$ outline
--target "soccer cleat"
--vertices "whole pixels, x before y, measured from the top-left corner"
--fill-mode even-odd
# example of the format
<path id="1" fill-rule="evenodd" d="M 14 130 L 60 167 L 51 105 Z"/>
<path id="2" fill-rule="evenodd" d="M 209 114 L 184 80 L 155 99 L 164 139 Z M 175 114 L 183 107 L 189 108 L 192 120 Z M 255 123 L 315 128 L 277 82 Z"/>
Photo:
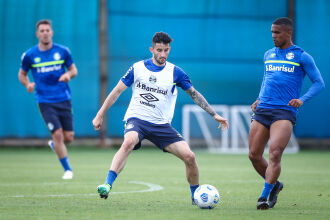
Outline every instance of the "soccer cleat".
<path id="1" fill-rule="evenodd" d="M 275 185 L 270 193 L 268 201 L 269 205 L 269 208 L 273 208 L 275 205 L 277 201 L 277 198 L 279 193 L 283 188 L 283 183 L 279 181 L 276 181 Z"/>
<path id="2" fill-rule="evenodd" d="M 55 152 L 54 147 L 54 142 L 51 140 L 48 141 L 48 145 L 51 149 L 51 150 Z"/>
<path id="3" fill-rule="evenodd" d="M 197 205 L 194 199 L 192 197 L 192 205 Z"/>
<path id="4" fill-rule="evenodd" d="M 108 199 L 106 198 L 108 198 L 108 195 L 111 189 L 112 188 L 110 184 L 102 184 L 103 185 L 99 185 L 97 188 L 98 194 L 99 192 L 100 198 Z"/>
<path id="5" fill-rule="evenodd" d="M 265 210 L 269 208 L 269 205 L 266 198 L 260 197 L 257 202 L 257 209 L 260 210 Z"/>
<path id="6" fill-rule="evenodd" d="M 74 178 L 73 177 L 73 172 L 70 170 L 66 170 L 68 171 L 65 171 L 62 177 L 62 179 L 66 180 Z"/>

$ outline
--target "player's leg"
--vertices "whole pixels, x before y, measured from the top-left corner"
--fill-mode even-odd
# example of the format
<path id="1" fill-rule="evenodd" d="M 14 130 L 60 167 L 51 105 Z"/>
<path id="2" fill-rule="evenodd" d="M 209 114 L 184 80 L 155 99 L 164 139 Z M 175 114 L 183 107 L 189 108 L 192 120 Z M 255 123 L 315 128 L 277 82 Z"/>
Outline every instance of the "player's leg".
<path id="1" fill-rule="evenodd" d="M 121 146 L 114 156 L 106 179 L 105 184 L 99 185 L 97 188 L 99 194 L 101 198 L 107 199 L 108 195 L 117 176 L 123 169 L 126 163 L 128 156 L 134 148 L 135 145 L 139 143 L 139 137 L 137 132 L 135 131 L 131 131 L 124 134 L 124 140 Z"/>
<path id="2" fill-rule="evenodd" d="M 185 141 L 179 141 L 166 146 L 164 149 L 169 152 L 173 154 L 179 158 L 184 162 L 186 169 L 186 176 L 187 180 L 190 185 L 191 193 L 191 197 L 193 200 L 193 195 L 196 189 L 198 188 L 199 184 L 199 171 L 195 156 L 195 155 L 191 150 L 188 145 Z"/>
<path id="3" fill-rule="evenodd" d="M 277 195 L 282 189 L 284 185 L 280 182 L 278 180 L 281 170 L 281 161 L 282 155 L 290 139 L 293 127 L 292 122 L 288 120 L 278 120 L 273 123 L 270 128 L 270 135 L 269 158 L 269 165 L 266 171 L 266 181 L 274 186 L 269 195 L 269 199 L 268 200 L 270 208 L 274 207 L 277 201 Z"/>
<path id="4" fill-rule="evenodd" d="M 56 108 L 62 128 L 62 133 L 63 137 L 61 140 L 60 146 L 62 147 L 63 151 L 67 152 L 65 157 L 59 157 L 61 162 L 64 167 L 66 167 L 65 170 L 64 174 L 62 178 L 65 179 L 72 179 L 73 177 L 73 173 L 69 163 L 67 149 L 66 144 L 68 144 L 72 142 L 74 138 L 73 123 L 73 118 L 71 101 L 69 100 L 64 102 L 58 103 L 57 104 Z"/>
<path id="5" fill-rule="evenodd" d="M 267 143 L 268 142 L 270 133 L 269 134 L 269 129 L 259 122 L 255 120 L 253 120 L 251 124 L 250 130 L 249 133 L 249 158 L 255 169 L 258 173 L 258 174 L 264 178 L 265 178 L 265 175 L 268 164 L 266 159 L 263 156 L 264 150 Z"/>
<path id="6" fill-rule="evenodd" d="M 64 138 L 63 129 L 61 128 L 59 128 L 52 133 L 52 138 L 54 145 L 54 149 L 62 166 L 64 170 L 64 175 L 63 173 L 62 179 L 71 179 L 73 178 L 73 174 L 72 169 L 69 162 L 68 156 L 67 149 L 64 142 Z"/>
<path id="7" fill-rule="evenodd" d="M 290 139 L 293 127 L 292 123 L 288 120 L 278 120 L 271 125 L 270 130 L 270 135 L 269 158 L 269 164 L 266 171 L 266 181 L 272 184 L 274 184 L 277 180 L 280 174 L 281 170 L 281 160 L 283 152 L 287 145 Z"/>
<path id="8" fill-rule="evenodd" d="M 67 151 L 66 147 L 64 143 L 64 137 L 61 119 L 61 109 L 57 108 L 63 104 L 61 103 L 39 103 L 39 109 L 44 120 L 52 136 L 51 146 L 53 146 L 53 148 L 58 157 L 59 160 L 64 170 L 64 175 L 61 177 L 64 179 L 72 179 L 73 176 L 71 167 L 68 160 Z M 71 128 L 67 129 L 72 131 L 72 126 L 71 124 Z M 72 121 L 70 123 L 72 124 Z M 71 110 L 70 113 L 71 115 Z"/>
<path id="9" fill-rule="evenodd" d="M 62 158 L 67 156 L 67 151 L 66 147 L 64 143 L 64 139 L 63 130 L 62 128 L 59 128 L 52 132 L 52 139 L 54 143 L 54 149 L 58 157 L 58 158 Z"/>
<path id="10" fill-rule="evenodd" d="M 63 133 L 64 137 L 64 143 L 67 144 L 71 143 L 74 139 L 74 132 L 72 131 L 65 131 L 64 129 Z"/>
<path id="11" fill-rule="evenodd" d="M 110 169 L 114 171 L 118 174 L 121 172 L 125 165 L 127 160 L 128 156 L 134 148 L 135 145 L 138 144 L 139 140 L 138 133 L 135 131 L 130 131 L 124 135 L 124 140 L 121 146 L 114 156 L 111 164 Z"/>
<path id="12" fill-rule="evenodd" d="M 264 178 L 265 178 L 266 172 L 268 165 L 267 161 L 266 160 L 263 156 L 264 150 L 270 135 L 269 129 L 259 122 L 255 120 L 253 120 L 251 124 L 249 136 L 249 158 L 253 165 L 256 171 Z M 266 192 L 270 193 L 268 192 L 271 190 L 272 186 L 265 182 L 263 192 L 259 198 L 257 202 L 257 209 L 268 209 L 269 205 L 267 201 L 267 197 L 265 199 L 263 194 Z"/>

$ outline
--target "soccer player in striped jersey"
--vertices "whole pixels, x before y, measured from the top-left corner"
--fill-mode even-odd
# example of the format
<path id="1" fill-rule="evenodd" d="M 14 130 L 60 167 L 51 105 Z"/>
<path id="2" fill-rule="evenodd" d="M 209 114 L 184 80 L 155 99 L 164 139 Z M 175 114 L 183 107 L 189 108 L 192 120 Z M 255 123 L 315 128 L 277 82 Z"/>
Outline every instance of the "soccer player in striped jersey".
<path id="1" fill-rule="evenodd" d="M 172 40 L 169 35 L 163 32 L 156 32 L 152 40 L 152 46 L 150 50 L 152 54 L 152 58 L 140 61 L 134 64 L 121 79 L 108 96 L 93 121 L 93 126 L 97 130 L 101 127 L 104 115 L 107 111 L 115 102 L 122 92 L 131 86 L 133 91 L 131 100 L 124 118 L 126 122 L 124 140 L 120 148 L 115 155 L 112 161 L 105 183 L 98 186 L 98 192 L 101 198 L 107 198 L 110 191 L 117 176 L 125 166 L 127 158 L 131 151 L 140 148 L 142 139 L 148 139 L 164 152 L 168 152 L 179 158 L 184 162 L 186 169 L 186 175 L 190 188 L 192 199 L 195 190 L 199 185 L 199 172 L 195 156 L 188 145 L 177 131 L 170 124 L 173 116 L 177 95 L 177 86 L 186 91 L 193 101 L 208 113 L 222 126 L 223 130 L 228 128 L 228 124 L 227 120 L 218 115 L 205 99 L 193 86 L 188 76 L 182 69 L 167 61 L 168 56 L 171 48 L 170 44 Z"/>
<path id="2" fill-rule="evenodd" d="M 72 169 L 69 163 L 67 149 L 65 143 L 70 143 L 74 138 L 72 109 L 71 102 L 71 94 L 68 82 L 77 75 L 77 68 L 73 62 L 69 49 L 61 45 L 53 43 L 52 39 L 53 35 L 53 31 L 51 21 L 47 20 L 40 20 L 36 25 L 36 35 L 39 40 L 38 44 L 26 51 L 22 56 L 21 67 L 18 74 L 20 82 L 26 87 L 27 91 L 31 93 L 35 91 L 36 100 L 42 116 L 48 128 L 52 135 L 52 140 L 47 143 L 56 153 L 64 171 L 62 179 L 73 179 L 73 174 Z M 31 70 L 34 82 L 29 81 L 28 70 Z"/>
<path id="3" fill-rule="evenodd" d="M 291 19 L 285 17 L 276 19 L 273 23 L 271 27 L 272 36 L 275 47 L 267 51 L 264 56 L 264 76 L 259 96 L 251 106 L 253 113 L 249 136 L 249 157 L 255 169 L 265 180 L 263 191 L 257 202 L 257 209 L 264 209 L 273 208 L 277 201 L 278 194 L 283 188 L 283 183 L 278 180 L 281 170 L 281 160 L 282 154 L 288 143 L 291 136 L 292 130 L 296 122 L 296 117 L 299 107 L 322 90 L 325 86 L 322 77 L 311 56 L 301 48 L 293 44 L 292 40 L 293 26 Z M 312 84 L 308 91 L 300 97 L 302 83 L 306 74 L 311 79 Z M 269 139 L 269 162 L 263 157 L 264 149 Z"/>

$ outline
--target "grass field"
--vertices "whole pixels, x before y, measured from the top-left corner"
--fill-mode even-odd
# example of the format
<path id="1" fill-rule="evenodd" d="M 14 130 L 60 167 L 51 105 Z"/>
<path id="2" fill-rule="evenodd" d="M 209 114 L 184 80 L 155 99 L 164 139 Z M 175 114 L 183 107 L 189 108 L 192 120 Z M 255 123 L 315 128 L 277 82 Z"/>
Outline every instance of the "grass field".
<path id="1" fill-rule="evenodd" d="M 264 211 L 256 210 L 256 201 L 261 192 L 263 185 L 263 180 L 255 172 L 246 155 L 215 155 L 199 151 L 195 152 L 200 169 L 200 182 L 211 184 L 217 187 L 221 197 L 220 205 L 212 210 L 203 210 L 191 205 L 190 192 L 185 176 L 184 166 L 182 162 L 176 158 L 155 148 L 146 147 L 132 153 L 129 157 L 127 165 L 116 181 L 110 197 L 106 200 L 101 200 L 96 194 L 96 187 L 104 182 L 111 160 L 116 150 L 89 148 L 79 149 L 75 147 L 69 149 L 71 163 L 75 175 L 74 179 L 65 181 L 61 179 L 62 169 L 57 161 L 55 154 L 48 149 L 0 149 L 0 219 L 132 219 L 282 219 L 330 219 L 330 152 L 303 152 L 293 155 L 284 155 L 282 162 L 282 173 L 280 178 L 284 183 L 284 188 L 279 197 L 277 205 L 273 209 Z M 158 187 L 148 186 L 144 184 L 153 184 Z M 149 189 L 158 191 L 141 192 Z"/>

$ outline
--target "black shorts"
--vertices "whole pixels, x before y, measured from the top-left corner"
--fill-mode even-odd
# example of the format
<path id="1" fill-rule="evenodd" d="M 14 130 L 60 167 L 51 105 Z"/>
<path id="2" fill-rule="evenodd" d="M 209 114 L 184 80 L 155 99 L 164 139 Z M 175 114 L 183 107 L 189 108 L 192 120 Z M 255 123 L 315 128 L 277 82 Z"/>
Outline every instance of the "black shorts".
<path id="1" fill-rule="evenodd" d="M 71 101 L 69 100 L 67 101 L 56 103 L 38 103 L 39 109 L 44 120 L 48 128 L 52 133 L 58 129 L 61 128 L 65 131 L 73 131 L 73 118 Z"/>
<path id="2" fill-rule="evenodd" d="M 136 131 L 138 134 L 139 140 L 139 142 L 134 148 L 135 151 L 141 147 L 141 142 L 144 138 L 150 141 L 165 152 L 167 151 L 164 148 L 170 144 L 180 141 L 184 140 L 179 132 L 178 132 L 169 124 L 155 124 L 136 118 L 131 118 L 126 122 L 125 126 L 125 130 L 124 132 L 125 134 L 130 131 Z"/>
<path id="3" fill-rule="evenodd" d="M 278 120 L 288 120 L 292 122 L 293 126 L 296 124 L 296 116 L 293 112 L 289 110 L 279 109 L 273 109 L 257 108 L 253 114 L 251 119 L 259 122 L 269 129 L 272 123 L 273 123 Z"/>

